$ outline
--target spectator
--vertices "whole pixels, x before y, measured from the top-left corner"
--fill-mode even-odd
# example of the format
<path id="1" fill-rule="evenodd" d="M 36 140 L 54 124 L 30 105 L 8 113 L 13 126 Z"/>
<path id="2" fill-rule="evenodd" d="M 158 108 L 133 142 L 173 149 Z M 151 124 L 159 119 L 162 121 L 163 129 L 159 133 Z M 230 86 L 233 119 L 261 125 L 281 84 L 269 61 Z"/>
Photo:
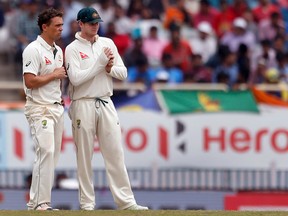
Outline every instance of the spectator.
<path id="1" fill-rule="evenodd" d="M 163 50 L 162 55 L 169 54 L 172 56 L 172 61 L 174 65 L 182 70 L 184 74 L 188 72 L 191 68 L 191 60 L 192 50 L 187 40 L 183 39 L 181 35 L 181 28 L 178 26 L 172 26 L 170 29 L 170 40 Z"/>
<path id="2" fill-rule="evenodd" d="M 231 30 L 233 21 L 235 19 L 236 15 L 236 13 L 230 8 L 228 3 L 227 0 L 220 0 L 220 13 L 216 15 L 215 20 L 215 31 L 218 37 L 220 37 L 226 32 Z"/>
<path id="3" fill-rule="evenodd" d="M 260 59 L 264 59 L 266 61 L 264 61 L 266 65 L 267 68 L 276 67 L 276 53 L 272 46 L 271 45 L 271 41 L 267 40 L 264 40 L 260 42 L 261 46 L 259 50 L 255 50 L 252 56 L 251 56 L 252 58 L 251 67 L 253 71 L 255 69 L 255 65 L 259 62 Z"/>
<path id="4" fill-rule="evenodd" d="M 287 23 L 288 21 L 288 1 L 286 0 L 278 0 L 277 3 L 277 4 L 280 8 L 281 17 L 283 17 L 284 22 Z"/>
<path id="5" fill-rule="evenodd" d="M 252 72 L 250 77 L 249 78 L 249 85 L 255 84 L 259 84 L 264 82 L 265 80 L 265 71 L 267 70 L 267 66 L 266 59 L 262 57 L 256 60 L 258 60 L 256 65 L 254 69 L 254 71 L 252 67 Z"/>
<path id="6" fill-rule="evenodd" d="M 29 1 L 25 1 L 25 10 L 18 18 L 15 24 L 16 25 L 17 25 L 16 31 L 15 33 L 17 41 L 16 62 L 21 64 L 22 54 L 23 51 L 28 44 L 36 39 L 40 32 L 39 28 L 37 24 L 39 10 L 38 6 L 39 8 L 38 2 L 35 0 L 27 0 Z"/>
<path id="7" fill-rule="evenodd" d="M 4 11 L 2 7 L 2 5 L 0 5 L 0 28 L 2 28 L 4 26 L 5 22 L 5 18 Z"/>
<path id="8" fill-rule="evenodd" d="M 239 74 L 239 69 L 236 60 L 236 54 L 232 52 L 228 52 L 219 66 L 214 69 L 212 76 L 212 82 L 217 83 L 221 82 L 220 81 L 218 76 L 223 77 L 222 75 L 223 73 L 226 74 L 229 79 L 228 83 L 228 87 L 233 88 L 236 83 L 238 82 Z"/>
<path id="9" fill-rule="evenodd" d="M 192 60 L 192 64 L 193 66 L 190 73 L 185 74 L 185 82 L 189 82 L 204 83 L 211 83 L 212 79 L 212 72 L 211 68 L 207 67 L 203 62 L 201 54 L 194 54 L 191 56 Z"/>
<path id="10" fill-rule="evenodd" d="M 222 84 L 226 84 L 228 87 L 230 83 L 230 77 L 228 73 L 224 71 L 219 71 L 217 74 L 216 78 L 217 82 L 218 83 Z"/>
<path id="11" fill-rule="evenodd" d="M 75 35 L 79 30 L 79 26 L 77 21 L 75 20 L 71 20 L 70 24 L 69 22 L 69 26 L 70 32 L 69 30 L 69 35 L 66 36 L 61 38 L 60 42 L 58 43 L 59 45 L 63 50 L 64 51 L 66 46 L 70 43 L 75 39 Z"/>
<path id="12" fill-rule="evenodd" d="M 162 17 L 164 13 L 164 7 L 163 0 L 156 1 L 154 0 L 148 0 L 147 7 L 151 9 L 151 15 L 153 19 L 159 19 L 159 21 Z"/>
<path id="13" fill-rule="evenodd" d="M 237 52 L 238 49 L 240 44 L 245 44 L 249 49 L 249 51 L 253 50 L 254 47 L 256 42 L 254 34 L 246 29 L 247 27 L 247 22 L 242 18 L 236 18 L 233 22 L 233 27 L 231 31 L 225 33 L 221 39 L 220 38 L 220 43 L 228 46 L 231 52 Z"/>
<path id="14" fill-rule="evenodd" d="M 149 66 L 147 59 L 139 56 L 135 61 L 135 65 L 131 66 L 127 68 L 128 71 L 127 82 L 139 83 L 143 83 L 148 86 L 151 84 L 148 75 L 152 72 L 148 72 L 152 69 Z"/>
<path id="15" fill-rule="evenodd" d="M 214 31 L 215 31 L 215 22 L 217 15 L 218 17 L 219 12 L 217 9 L 211 6 L 209 0 L 200 0 L 200 4 L 199 11 L 193 16 L 192 21 L 193 19 L 193 25 L 191 26 L 198 26 L 200 22 L 204 21 L 208 22 L 212 26 Z"/>
<path id="16" fill-rule="evenodd" d="M 167 43 L 167 41 L 161 37 L 158 36 L 158 30 L 157 26 L 151 26 L 149 31 L 149 35 L 148 36 L 143 38 L 143 51 L 146 55 L 148 58 L 148 60 L 149 64 L 153 67 L 159 66 L 161 63 L 161 55 L 163 50 Z"/>
<path id="17" fill-rule="evenodd" d="M 171 25 L 183 25 L 185 24 L 190 26 L 191 24 L 191 15 L 188 11 L 185 6 L 185 0 L 176 0 L 174 5 L 170 5 L 170 4 L 167 5 L 165 10 L 163 24 L 166 29 L 169 29 Z"/>
<path id="18" fill-rule="evenodd" d="M 275 68 L 269 68 L 265 71 L 264 75 L 264 79 L 265 77 L 264 83 L 271 84 L 275 84 L 279 83 L 280 79 L 280 75 L 279 71 Z"/>
<path id="19" fill-rule="evenodd" d="M 123 61 L 128 71 L 127 81 L 130 82 L 141 82 L 146 84 L 149 85 L 148 75 L 148 71 L 149 67 L 148 60 L 142 49 L 143 49 L 143 41 L 142 37 L 139 35 L 134 38 L 132 47 L 128 49 L 124 55 Z"/>
<path id="20" fill-rule="evenodd" d="M 183 76 L 183 72 L 178 68 L 174 66 L 172 60 L 172 56 L 169 54 L 164 54 L 162 57 L 162 66 L 159 67 L 154 70 L 151 70 L 148 72 L 149 82 L 152 83 L 158 82 L 165 83 L 173 84 L 178 83 L 182 83 L 184 80 Z"/>
<path id="21" fill-rule="evenodd" d="M 249 7 L 248 2 L 251 2 L 251 0 L 233 0 L 230 7 L 229 8 L 234 14 L 236 18 L 239 17 L 243 17 L 244 14 L 248 9 L 249 11 Z"/>
<path id="22" fill-rule="evenodd" d="M 148 62 L 147 58 L 144 52 L 143 51 L 143 39 L 139 32 L 139 34 L 137 34 L 133 35 L 132 40 L 133 38 L 132 46 L 125 52 L 123 60 L 126 67 L 128 67 L 135 66 L 136 64 L 137 59 L 145 59 L 147 60 L 144 60 Z"/>
<path id="23" fill-rule="evenodd" d="M 112 0 L 100 0 L 96 3 L 94 3 L 90 6 L 97 10 L 100 15 L 101 13 L 101 18 L 102 18 L 104 22 L 102 24 L 100 28 L 100 32 L 97 33 L 100 35 L 105 35 L 107 30 L 107 27 L 108 23 L 113 22 L 114 16 L 114 6 Z"/>
<path id="24" fill-rule="evenodd" d="M 72 21 L 75 20 L 76 20 L 75 14 L 77 14 L 80 9 L 84 7 L 84 5 L 81 1 L 73 0 L 62 0 L 62 6 L 64 11 L 64 15 L 63 19 L 64 23 L 62 35 L 63 39 L 64 38 L 69 36 L 71 30 L 69 27 Z"/>
<path id="25" fill-rule="evenodd" d="M 277 69 L 279 72 L 280 80 L 286 83 L 288 83 L 288 55 L 287 53 L 279 52 L 278 52 L 276 56 L 277 64 Z"/>
<path id="26" fill-rule="evenodd" d="M 38 0 L 38 3 L 39 1 L 42 7 L 41 9 L 47 9 L 52 7 L 53 8 L 60 10 L 62 8 L 62 4 L 61 0 Z"/>
<path id="27" fill-rule="evenodd" d="M 116 46 L 121 57 L 123 57 L 124 54 L 131 45 L 131 39 L 129 35 L 129 34 L 122 33 L 122 34 L 117 33 L 115 24 L 114 22 L 110 22 L 109 24 L 108 22 L 106 33 L 106 37 L 111 38 L 114 42 Z"/>
<path id="28" fill-rule="evenodd" d="M 264 19 L 259 22 L 258 29 L 259 40 L 262 40 L 267 39 L 271 41 L 278 35 L 285 35 L 285 25 L 284 21 L 281 17 L 281 15 L 277 12 L 272 12 L 269 18 L 265 19 Z"/>
<path id="29" fill-rule="evenodd" d="M 260 42 L 259 41 L 258 32 L 258 25 L 255 21 L 252 13 L 252 10 L 248 9 L 247 10 L 243 12 L 242 18 L 246 21 L 247 25 L 246 30 L 253 33 L 255 37 L 256 43 Z"/>
<path id="30" fill-rule="evenodd" d="M 264 79 L 265 77 L 264 83 L 267 84 L 277 85 L 281 88 L 283 86 L 281 80 L 281 76 L 279 70 L 276 68 L 272 67 L 267 69 L 264 74 Z M 266 93 L 277 97 L 284 100 L 284 99 L 287 100 L 287 95 L 286 84 L 284 87 L 284 91 L 278 90 L 280 91 L 266 91 Z"/>
<path id="31" fill-rule="evenodd" d="M 134 24 L 131 20 L 126 14 L 126 12 L 121 5 L 117 4 L 115 4 L 114 9 L 114 16 L 113 20 L 115 28 L 115 32 L 118 34 L 123 35 L 130 34 L 132 31 Z"/>
<path id="32" fill-rule="evenodd" d="M 269 19 L 271 15 L 273 12 L 277 12 L 280 13 L 280 10 L 278 6 L 270 2 L 272 1 L 268 0 L 258 0 L 258 4 L 252 11 L 254 18 L 257 23 L 260 23 L 260 21 L 265 19 Z"/>
<path id="33" fill-rule="evenodd" d="M 217 50 L 215 54 L 210 58 L 206 64 L 209 68 L 214 68 L 218 66 L 222 62 L 224 58 L 227 54 L 228 53 L 230 53 L 230 50 L 228 46 L 227 45 L 219 44 L 218 45 Z"/>
<path id="34" fill-rule="evenodd" d="M 244 44 L 240 44 L 239 48 L 237 52 L 237 63 L 239 71 L 239 78 L 238 82 L 243 83 L 247 83 L 248 80 L 250 76 L 250 61 L 248 47 Z"/>
<path id="35" fill-rule="evenodd" d="M 135 22 L 142 18 L 142 11 L 145 6 L 144 7 L 143 0 L 132 0 L 134 1 L 130 1 L 127 11 L 127 16 L 133 21 L 131 22 Z"/>
<path id="36" fill-rule="evenodd" d="M 195 37 L 192 37 L 189 41 L 191 48 L 192 50 L 193 48 L 193 53 L 196 53 L 201 55 L 203 63 L 205 64 L 216 52 L 217 48 L 217 42 L 214 36 L 213 30 L 211 26 L 208 22 L 204 21 L 202 23 L 201 21 L 197 27 L 198 32 Z"/>
<path id="37" fill-rule="evenodd" d="M 285 36 L 281 35 L 277 35 L 274 39 L 272 43 L 272 46 L 276 53 L 279 52 L 281 52 L 286 53 L 287 51 L 287 44 L 288 44 L 285 38 Z"/>

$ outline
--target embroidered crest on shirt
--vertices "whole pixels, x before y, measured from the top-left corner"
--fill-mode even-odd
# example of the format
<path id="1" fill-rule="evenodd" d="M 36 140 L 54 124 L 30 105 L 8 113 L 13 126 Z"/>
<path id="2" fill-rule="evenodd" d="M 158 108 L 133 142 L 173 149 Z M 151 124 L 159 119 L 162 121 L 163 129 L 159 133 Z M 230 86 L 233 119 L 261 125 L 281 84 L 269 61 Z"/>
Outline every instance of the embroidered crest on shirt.
<path id="1" fill-rule="evenodd" d="M 80 129 L 81 124 L 81 120 L 79 119 L 76 120 L 77 128 Z"/>
<path id="2" fill-rule="evenodd" d="M 45 58 L 44 56 L 46 65 L 51 65 L 52 64 L 50 60 L 46 57 Z"/>
<path id="3" fill-rule="evenodd" d="M 81 52 L 79 52 L 82 60 L 85 59 L 89 58 L 90 57 L 86 54 Z"/>
<path id="4" fill-rule="evenodd" d="M 42 128 L 45 129 L 47 128 L 47 120 L 42 120 L 41 124 L 42 122 Z"/>

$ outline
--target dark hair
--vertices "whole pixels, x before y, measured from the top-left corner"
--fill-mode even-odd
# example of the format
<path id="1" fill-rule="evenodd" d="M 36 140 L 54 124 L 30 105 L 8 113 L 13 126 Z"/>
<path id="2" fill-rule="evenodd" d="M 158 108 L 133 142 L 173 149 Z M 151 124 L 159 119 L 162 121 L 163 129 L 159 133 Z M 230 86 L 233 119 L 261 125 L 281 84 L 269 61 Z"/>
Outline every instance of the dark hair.
<path id="1" fill-rule="evenodd" d="M 285 52 L 282 52 L 280 51 L 276 53 L 276 59 L 278 62 L 281 61 L 285 60 L 286 56 Z"/>
<path id="2" fill-rule="evenodd" d="M 38 16 L 38 26 L 39 26 L 41 33 L 43 30 L 42 25 L 45 24 L 50 25 L 51 21 L 52 18 L 57 17 L 63 17 L 63 13 L 53 8 L 48 8 L 50 9 L 47 9 L 41 12 Z"/>
<path id="3" fill-rule="evenodd" d="M 218 83 L 219 82 L 223 82 L 227 80 L 229 80 L 230 77 L 229 74 L 224 71 L 221 70 L 217 75 L 216 78 Z"/>
<path id="4" fill-rule="evenodd" d="M 172 59 L 172 55 L 169 53 L 164 53 L 162 56 L 161 60 L 164 61 L 170 61 Z"/>
<path id="5" fill-rule="evenodd" d="M 157 26 L 152 25 L 150 28 L 150 31 L 157 31 L 158 30 Z"/>

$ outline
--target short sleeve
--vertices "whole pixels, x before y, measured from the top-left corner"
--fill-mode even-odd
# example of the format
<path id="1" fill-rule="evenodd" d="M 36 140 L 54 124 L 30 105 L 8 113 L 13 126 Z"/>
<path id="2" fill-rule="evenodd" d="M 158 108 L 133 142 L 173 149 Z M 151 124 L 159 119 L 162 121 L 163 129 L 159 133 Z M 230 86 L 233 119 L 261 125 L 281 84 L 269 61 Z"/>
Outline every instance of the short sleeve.
<path id="1" fill-rule="evenodd" d="M 39 71 L 40 65 L 39 54 L 38 50 L 34 47 L 30 46 L 27 46 L 24 50 L 22 55 L 23 59 L 23 74 L 27 73 L 31 73 L 37 75 Z"/>

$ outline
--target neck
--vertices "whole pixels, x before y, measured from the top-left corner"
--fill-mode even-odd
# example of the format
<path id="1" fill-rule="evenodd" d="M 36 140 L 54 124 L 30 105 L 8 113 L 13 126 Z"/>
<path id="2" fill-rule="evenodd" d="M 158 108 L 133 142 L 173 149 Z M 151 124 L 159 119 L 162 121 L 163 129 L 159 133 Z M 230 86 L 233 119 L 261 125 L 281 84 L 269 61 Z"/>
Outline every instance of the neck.
<path id="1" fill-rule="evenodd" d="M 98 35 L 94 36 L 87 36 L 85 33 L 84 35 L 81 31 L 80 35 L 81 37 L 88 41 L 92 44 L 95 42 L 96 42 L 96 41 L 98 37 Z"/>
<path id="2" fill-rule="evenodd" d="M 40 36 L 47 42 L 45 43 L 47 43 L 51 46 L 53 46 L 55 41 L 52 39 L 48 37 L 42 33 Z"/>

